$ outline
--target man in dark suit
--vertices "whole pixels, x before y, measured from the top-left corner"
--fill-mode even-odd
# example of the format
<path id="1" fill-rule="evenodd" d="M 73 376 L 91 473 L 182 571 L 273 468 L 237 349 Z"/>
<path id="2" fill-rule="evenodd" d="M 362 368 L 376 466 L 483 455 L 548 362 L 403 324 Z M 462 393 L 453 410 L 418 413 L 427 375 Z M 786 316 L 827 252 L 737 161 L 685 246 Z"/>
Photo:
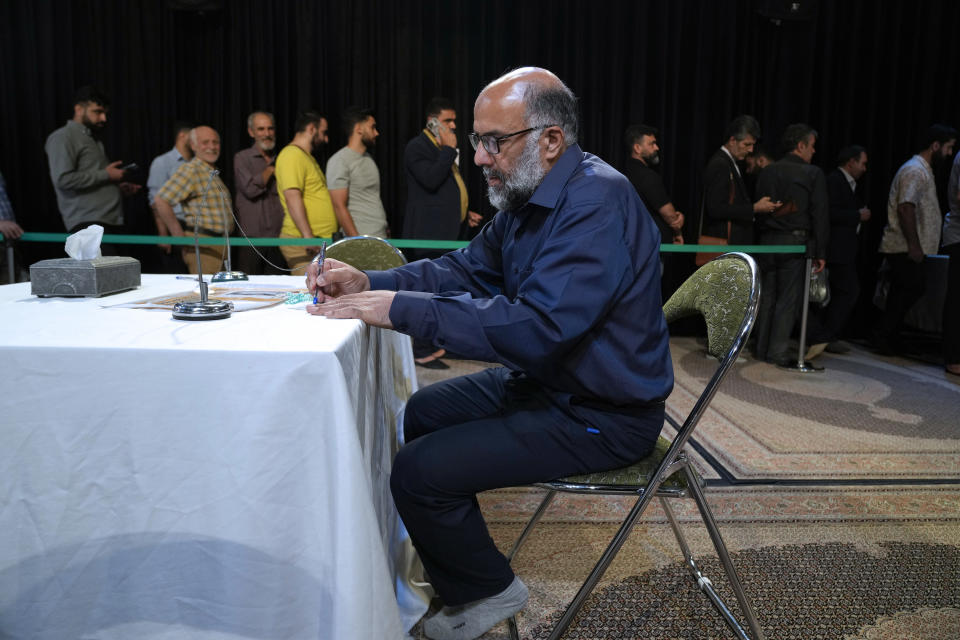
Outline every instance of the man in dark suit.
<path id="1" fill-rule="evenodd" d="M 472 227 L 478 225 L 483 217 L 468 210 L 467 192 L 457 164 L 456 112 L 450 100 L 438 97 L 432 99 L 426 109 L 426 127 L 414 138 L 408 142 L 404 154 L 404 163 L 407 182 L 407 200 L 402 237 L 410 239 L 441 240 L 456 240 L 460 237 L 462 224 Z M 424 254 L 413 252 L 415 257 L 437 257 L 436 252 Z"/>
<path id="2" fill-rule="evenodd" d="M 762 245 L 806 245 L 806 254 L 813 260 L 813 271 L 817 273 L 824 269 L 829 236 L 829 209 L 825 178 L 821 168 L 811 165 L 818 133 L 804 122 L 787 126 L 781 141 L 783 157 L 760 174 L 757 186 L 757 193 L 785 203 L 772 215 L 763 215 L 759 220 L 759 240 Z M 762 276 L 761 287 L 762 292 L 756 330 L 757 336 L 756 357 L 783 367 L 789 367 L 794 362 L 790 356 L 788 342 L 801 308 L 805 274 L 805 255 L 797 253 L 761 254 L 758 261 Z"/>
<path id="3" fill-rule="evenodd" d="M 870 212 L 857 192 L 857 182 L 866 172 L 868 159 L 866 149 L 858 144 L 843 148 L 838 155 L 837 166 L 826 178 L 830 218 L 830 233 L 826 260 L 831 294 L 829 303 L 819 316 L 811 315 L 810 338 L 806 359 L 812 359 L 825 350 L 832 353 L 846 353 L 850 348 L 839 341 L 839 337 L 857 301 L 859 289 L 856 261 L 859 225 L 870 219 Z"/>
<path id="4" fill-rule="evenodd" d="M 407 200 L 402 237 L 409 239 L 436 240 L 458 240 L 463 230 L 478 226 L 483 217 L 468 209 L 467 191 L 457 163 L 456 112 L 452 102 L 444 98 L 434 97 L 426 108 L 426 125 L 420 134 L 408 142 L 404 154 L 404 163 L 407 181 Z M 415 364 L 430 368 L 448 368 L 440 359 L 446 352 L 426 342 L 414 340 Z M 441 256 L 446 251 L 407 250 L 412 259 L 433 258 Z"/>
<path id="5" fill-rule="evenodd" d="M 729 124 L 724 135 L 726 141 L 710 158 L 704 170 L 703 215 L 701 221 L 701 234 L 728 238 L 730 244 L 754 244 L 754 219 L 756 213 L 770 213 L 779 206 L 767 196 L 753 202 L 745 184 L 739 163 L 752 151 L 761 134 L 759 123 L 751 115 L 740 115 Z"/>

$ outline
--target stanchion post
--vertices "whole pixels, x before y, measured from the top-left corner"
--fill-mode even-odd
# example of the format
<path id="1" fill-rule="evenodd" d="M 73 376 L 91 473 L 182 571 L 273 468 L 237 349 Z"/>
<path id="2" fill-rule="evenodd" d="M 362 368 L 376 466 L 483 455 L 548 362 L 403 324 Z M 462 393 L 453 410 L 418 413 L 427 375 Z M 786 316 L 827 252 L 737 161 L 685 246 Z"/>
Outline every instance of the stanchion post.
<path id="1" fill-rule="evenodd" d="M 795 365 L 786 367 L 787 369 L 806 373 L 818 371 L 823 371 L 823 367 L 818 367 L 805 361 L 806 343 L 806 333 L 808 316 L 809 300 L 810 280 L 812 273 L 812 257 L 806 257 L 805 264 L 803 285 L 803 297 L 797 361 Z"/>
<path id="2" fill-rule="evenodd" d="M 809 285 L 812 272 L 812 257 L 807 257 L 805 261 L 802 311 L 801 316 L 801 321 L 798 352 L 797 369 L 803 369 L 806 346 L 805 342 L 809 307 Z"/>
<path id="3" fill-rule="evenodd" d="M 8 242 L 4 242 L 6 249 L 6 253 L 9 277 L 7 283 L 12 284 L 16 282 L 16 270 L 14 262 L 14 251 L 12 243 Z"/>

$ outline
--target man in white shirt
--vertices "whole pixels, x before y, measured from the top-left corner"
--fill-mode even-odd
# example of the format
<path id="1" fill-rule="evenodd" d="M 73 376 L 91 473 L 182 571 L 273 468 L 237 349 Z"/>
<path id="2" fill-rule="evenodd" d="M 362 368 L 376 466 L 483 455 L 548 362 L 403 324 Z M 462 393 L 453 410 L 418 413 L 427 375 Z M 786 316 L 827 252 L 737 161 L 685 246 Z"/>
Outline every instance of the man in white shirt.
<path id="1" fill-rule="evenodd" d="M 874 340 L 877 350 L 885 355 L 898 353 L 899 327 L 907 312 L 925 291 L 923 264 L 926 255 L 938 253 L 942 220 L 935 184 L 935 167 L 951 158 L 958 132 L 950 126 L 936 124 L 927 129 L 916 154 L 900 167 L 892 182 L 888 198 L 887 213 L 888 219 L 880 246 L 890 271 L 890 285 L 883 314 L 875 331 Z"/>

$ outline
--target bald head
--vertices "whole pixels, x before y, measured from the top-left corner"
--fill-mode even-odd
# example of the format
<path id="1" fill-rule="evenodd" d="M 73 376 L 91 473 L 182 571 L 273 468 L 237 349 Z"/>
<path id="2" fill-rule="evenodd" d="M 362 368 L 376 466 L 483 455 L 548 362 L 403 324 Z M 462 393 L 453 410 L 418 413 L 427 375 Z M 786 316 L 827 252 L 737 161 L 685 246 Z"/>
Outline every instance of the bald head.
<path id="1" fill-rule="evenodd" d="M 576 99 L 566 86 L 551 72 L 537 68 L 520 68 L 497 79 L 482 90 L 475 103 L 472 142 L 475 150 L 474 163 L 482 169 L 487 182 L 490 204 L 501 210 L 512 210 L 526 203 L 569 146 L 577 140 Z"/>
<path id="2" fill-rule="evenodd" d="M 522 67 L 509 72 L 491 82 L 483 89 L 478 97 L 477 102 L 494 97 L 507 101 L 524 103 L 527 90 L 532 86 L 558 88 L 565 86 L 551 71 L 535 67 Z"/>
<path id="3" fill-rule="evenodd" d="M 208 164 L 214 165 L 219 157 L 220 149 L 220 139 L 218 133 L 212 128 L 208 126 L 198 126 L 191 130 L 190 135 L 190 145 L 194 152 L 195 156 L 199 158 Z"/>
<path id="4" fill-rule="evenodd" d="M 487 85 L 480 93 L 475 104 L 475 109 L 495 104 L 511 116 L 519 113 L 521 128 L 557 126 L 563 130 L 563 148 L 576 143 L 578 139 L 578 122 L 576 100 L 575 96 L 557 76 L 546 69 L 535 67 L 521 67 L 505 74 Z"/>

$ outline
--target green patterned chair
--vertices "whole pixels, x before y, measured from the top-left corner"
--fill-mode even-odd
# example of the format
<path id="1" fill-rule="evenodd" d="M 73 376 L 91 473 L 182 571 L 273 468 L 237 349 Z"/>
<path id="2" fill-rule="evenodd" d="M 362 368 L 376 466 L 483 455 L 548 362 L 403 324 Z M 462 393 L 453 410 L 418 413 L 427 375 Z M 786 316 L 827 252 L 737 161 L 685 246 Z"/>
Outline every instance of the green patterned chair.
<path id="1" fill-rule="evenodd" d="M 384 270 L 403 265 L 407 262 L 400 250 L 381 238 L 369 236 L 355 236 L 342 239 L 330 245 L 326 250 L 326 257 L 335 259 L 361 270 Z"/>
<path id="2" fill-rule="evenodd" d="M 760 291 L 757 265 L 751 257 L 742 253 L 727 253 L 702 266 L 677 290 L 663 307 L 667 322 L 695 314 L 703 315 L 707 328 L 708 352 L 719 360 L 718 367 L 682 425 L 667 417 L 678 433 L 671 441 L 661 435 L 653 452 L 630 467 L 599 473 L 568 477 L 536 485 L 548 489 L 547 493 L 507 556 L 512 559 L 558 492 L 606 495 L 635 495 L 637 500 L 603 554 L 548 638 L 556 640 L 565 633 L 586 599 L 618 552 L 638 520 L 654 497 L 659 498 L 693 578 L 714 605 L 738 638 L 760 640 L 764 637 L 716 525 L 703 491 L 703 482 L 683 449 L 722 381 L 744 347 L 756 318 Z M 686 541 L 669 502 L 672 498 L 693 498 L 750 630 L 750 636 L 714 589 L 710 579 L 703 574 Z M 515 617 L 508 620 L 512 638 L 518 638 Z"/>

